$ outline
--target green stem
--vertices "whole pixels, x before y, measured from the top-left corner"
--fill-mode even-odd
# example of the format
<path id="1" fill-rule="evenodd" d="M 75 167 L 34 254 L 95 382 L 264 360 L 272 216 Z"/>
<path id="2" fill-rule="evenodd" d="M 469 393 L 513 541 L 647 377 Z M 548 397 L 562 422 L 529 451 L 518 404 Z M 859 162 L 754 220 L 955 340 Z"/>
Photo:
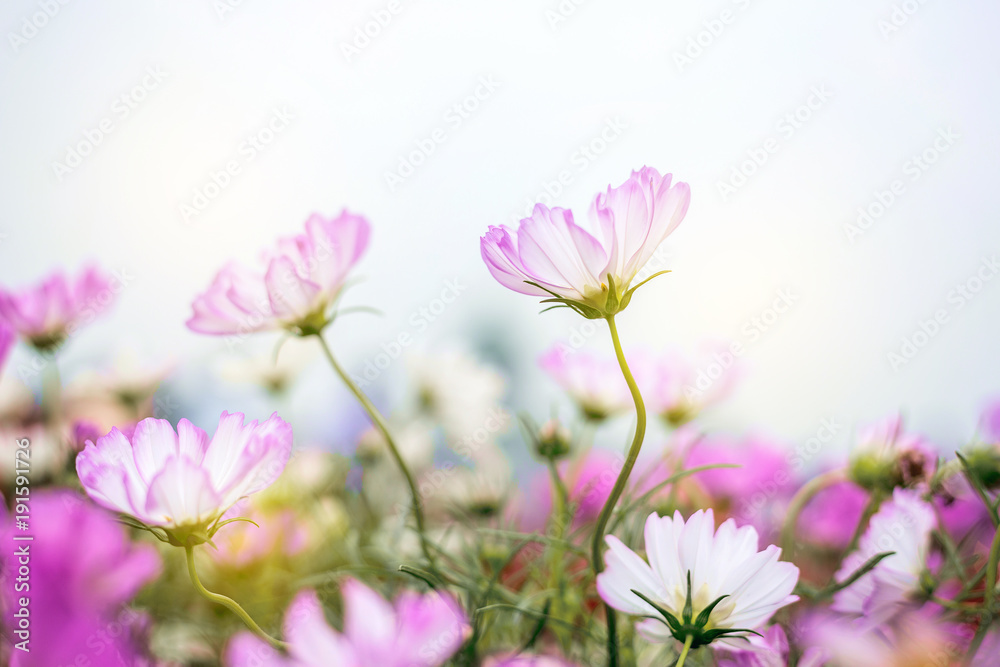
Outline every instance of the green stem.
<path id="1" fill-rule="evenodd" d="M 262 630 L 259 626 L 241 606 L 229 597 L 209 591 L 202 584 L 197 574 L 195 566 L 193 546 L 185 546 L 188 573 L 195 588 L 202 596 L 211 601 L 226 607 L 236 614 L 254 634 L 263 639 L 276 648 L 281 649 L 288 649 L 288 644 L 272 637 Z"/>
<path id="2" fill-rule="evenodd" d="M 315 334 L 329 362 L 338 376 L 356 398 L 365 410 L 371 420 L 383 437 L 395 461 L 406 480 L 412 499 L 412 507 L 422 551 L 432 570 L 437 573 L 436 562 L 427 541 L 425 521 L 420 494 L 413 476 L 401 455 L 393 437 L 384 418 L 368 397 L 364 394 L 340 365 L 333 355 L 321 332 Z"/>
<path id="3" fill-rule="evenodd" d="M 625 487 L 640 452 L 646 430 L 646 411 L 640 391 L 627 363 L 622 347 L 613 314 L 606 317 L 608 323 L 618 362 L 635 404 L 637 420 L 635 434 L 622 469 L 609 496 L 598 517 L 592 544 L 592 562 L 595 573 L 599 574 L 603 569 L 601 558 L 601 546 L 606 528 L 612 513 Z M 607 646 L 609 654 L 609 667 L 617 667 L 618 663 L 617 647 L 616 616 L 614 610 L 605 603 L 608 630 L 607 637 Z"/>
<path id="4" fill-rule="evenodd" d="M 992 606 L 996 593 L 998 562 L 1000 562 L 1000 528 L 998 528 L 995 534 L 991 547 L 987 564 L 984 605 L 988 613 L 993 614 Z"/>
<path id="5" fill-rule="evenodd" d="M 61 411 L 62 383 L 55 350 L 50 352 L 39 352 L 45 362 L 45 366 L 42 373 L 42 391 L 41 404 L 42 414 L 47 422 L 54 424 L 58 422 Z"/>
<path id="6" fill-rule="evenodd" d="M 799 516 L 805 507 L 819 492 L 836 484 L 846 479 L 846 471 L 841 469 L 826 472 L 812 479 L 800 488 L 790 502 L 779 540 L 785 559 L 791 561 L 795 545 L 794 540 Z"/>
<path id="7" fill-rule="evenodd" d="M 683 649 L 675 666 L 676 667 L 683 667 L 684 664 L 690 650 L 693 640 L 693 635 L 688 635 L 686 638 Z"/>
<path id="8" fill-rule="evenodd" d="M 856 548 L 870 521 L 879 508 L 883 500 L 884 495 L 882 491 L 874 490 L 871 494 L 857 525 L 849 543 L 842 553 L 842 558 L 853 552 Z"/>

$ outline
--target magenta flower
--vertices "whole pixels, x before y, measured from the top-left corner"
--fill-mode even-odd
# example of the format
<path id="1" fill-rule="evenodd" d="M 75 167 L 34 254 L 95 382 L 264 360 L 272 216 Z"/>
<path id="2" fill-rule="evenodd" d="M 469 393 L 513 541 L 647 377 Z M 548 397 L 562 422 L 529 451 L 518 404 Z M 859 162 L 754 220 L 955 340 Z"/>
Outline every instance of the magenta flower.
<path id="1" fill-rule="evenodd" d="M 244 414 L 223 412 L 216 432 L 210 442 L 206 433 L 185 419 L 179 421 L 176 433 L 166 420 L 147 418 L 138 423 L 131 439 L 116 428 L 95 443 L 89 442 L 77 458 L 77 471 L 87 495 L 106 508 L 132 516 L 144 525 L 164 528 L 173 543 L 183 546 L 207 541 L 213 532 L 212 527 L 231 506 L 243 497 L 266 488 L 281 474 L 290 455 L 292 444 L 292 428 L 274 413 L 266 422 L 244 424 Z"/>
<path id="2" fill-rule="evenodd" d="M 16 340 L 16 332 L 8 325 L 4 321 L 0 320 L 0 371 L 2 371 L 11 350 Z"/>
<path id="3" fill-rule="evenodd" d="M 11 667 L 46 667 L 81 664 L 122 667 L 137 664 L 142 647 L 136 645 L 134 630 L 140 629 L 141 613 L 122 608 L 144 585 L 157 577 L 160 570 L 160 561 L 155 550 L 147 545 L 134 545 L 128 541 L 124 529 L 103 511 L 71 492 L 32 490 L 30 502 L 30 532 L 16 531 L 13 519 L 0 521 L 0 584 L 4 626 L 12 621 L 26 598 L 30 624 L 28 635 L 21 635 L 16 627 L 6 626 L 4 636 L 13 645 L 28 639 L 30 652 L 11 650 Z M 26 550 L 30 573 L 28 581 L 18 579 L 21 564 L 18 548 Z M 14 536 L 33 535 L 33 541 L 14 541 Z M 19 587 L 19 582 L 28 584 L 30 588 Z"/>
<path id="4" fill-rule="evenodd" d="M 112 303 L 115 293 L 120 287 L 114 287 L 110 279 L 94 267 L 88 267 L 74 280 L 66 277 L 62 272 L 56 272 L 38 285 L 15 292 L 0 290 L 0 319 L 4 320 L 36 349 L 47 351 L 57 347 L 79 327 L 90 323 Z"/>
<path id="5" fill-rule="evenodd" d="M 557 345 L 544 354 L 539 360 L 540 367 L 554 379 L 578 405 L 582 413 L 589 419 L 601 420 L 632 408 L 633 400 L 616 359 L 593 354 L 583 350 L 573 351 L 563 346 Z"/>
<path id="6" fill-rule="evenodd" d="M 220 271 L 207 291 L 195 299 L 192 305 L 194 313 L 186 325 L 195 332 L 213 335 L 243 335 L 258 331 L 282 329 L 301 334 L 313 332 L 328 324 L 330 311 L 343 289 L 348 273 L 364 252 L 368 243 L 370 228 L 366 218 L 343 211 L 339 217 L 327 220 L 315 213 L 305 223 L 305 233 L 281 239 L 263 255 L 263 269 L 255 271 L 232 262 Z"/>
<path id="7" fill-rule="evenodd" d="M 921 574 L 927 569 L 927 559 L 931 544 L 931 534 L 938 523 L 932 506 L 921 499 L 918 492 L 897 487 L 890 502 L 884 503 L 871 520 L 868 529 L 859 541 L 858 550 L 847 556 L 835 576 L 836 581 L 843 581 L 878 553 L 893 552 L 851 585 L 837 593 L 831 608 L 835 611 L 863 618 L 866 625 L 873 627 L 888 621 L 903 610 L 913 594 L 919 592 Z"/>
<path id="8" fill-rule="evenodd" d="M 232 639 L 226 653 L 227 667 L 330 667 L 436 667 L 444 664 L 461 646 L 471 632 L 465 614 L 450 596 L 434 592 L 422 595 L 409 591 L 402 593 L 392 605 L 359 581 L 347 580 L 342 586 L 345 610 L 343 633 L 339 632 L 328 625 L 316 594 L 310 590 L 299 593 L 286 612 L 284 632 L 289 646 L 289 656 L 282 655 L 254 635 L 243 633 Z"/>
<path id="9" fill-rule="evenodd" d="M 633 292 L 632 282 L 660 244 L 683 220 L 691 198 L 687 183 L 673 183 L 671 174 L 661 175 L 653 168 L 643 167 L 620 186 L 598 194 L 592 205 L 590 230 L 577 224 L 571 211 L 537 204 L 531 217 L 523 219 L 516 231 L 506 226 L 491 226 L 481 240 L 481 254 L 491 274 L 504 286 L 519 293 L 542 297 L 553 297 L 552 301 L 572 308 L 586 317 L 595 319 L 615 314 L 627 306 Z"/>
<path id="10" fill-rule="evenodd" d="M 843 481 L 822 490 L 802 510 L 797 525 L 797 533 L 809 541 L 818 543 L 829 547 L 842 549 L 847 547 L 867 505 L 870 494 L 852 481 Z"/>
<path id="11" fill-rule="evenodd" d="M 989 443 L 1000 443 L 1000 399 L 996 399 L 989 404 L 983 412 L 980 422 L 981 434 L 984 440 Z"/>

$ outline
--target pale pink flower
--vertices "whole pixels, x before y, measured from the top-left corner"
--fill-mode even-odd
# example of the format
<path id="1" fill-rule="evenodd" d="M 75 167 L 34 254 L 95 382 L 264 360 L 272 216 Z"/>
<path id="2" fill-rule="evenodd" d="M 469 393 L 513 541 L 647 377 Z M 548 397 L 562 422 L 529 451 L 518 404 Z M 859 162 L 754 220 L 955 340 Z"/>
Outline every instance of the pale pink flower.
<path id="1" fill-rule="evenodd" d="M 53 350 L 79 327 L 90 323 L 110 306 L 117 290 L 112 284 L 112 280 L 96 268 L 88 267 L 75 278 L 69 278 L 61 271 L 53 274 L 38 285 L 15 292 L 0 289 L 0 320 L 5 320 L 19 335 L 36 348 L 42 350 Z"/>
<path id="2" fill-rule="evenodd" d="M 634 402 L 619 365 L 614 357 L 594 354 L 584 350 L 573 350 L 563 345 L 556 345 L 539 358 L 539 364 L 577 404 L 584 415 L 591 419 L 600 420 L 632 409 Z"/>
<path id="3" fill-rule="evenodd" d="M 927 558 L 931 543 L 931 534 L 937 523 L 933 508 L 914 491 L 897 487 L 891 501 L 884 503 L 872 518 L 867 530 L 860 540 L 858 550 L 847 556 L 835 576 L 836 581 L 843 581 L 875 555 L 886 552 L 894 553 L 879 562 L 874 568 L 845 589 L 838 592 L 831 607 L 835 611 L 864 618 L 865 624 L 873 627 L 890 620 L 904 609 L 913 594 L 920 590 L 920 578 L 927 566 Z"/>
<path id="4" fill-rule="evenodd" d="M 619 311 L 629 304 L 632 282 L 660 244 L 683 220 L 691 198 L 687 183 L 673 183 L 671 174 L 661 175 L 655 168 L 643 167 L 620 186 L 597 195 L 591 208 L 591 224 L 589 229 L 576 223 L 571 211 L 537 204 L 531 217 L 522 219 L 517 230 L 505 226 L 491 226 L 481 240 L 481 254 L 491 274 L 505 287 L 524 294 L 566 300 L 587 317 L 603 317 Z"/>
<path id="5" fill-rule="evenodd" d="M 314 213 L 305 224 L 305 233 L 281 239 L 263 254 L 262 269 L 251 269 L 232 262 L 220 271 L 207 291 L 195 299 L 192 305 L 194 313 L 187 323 L 188 328 L 200 333 L 215 335 L 242 335 L 257 331 L 283 329 L 299 333 L 309 333 L 321 328 L 327 323 L 330 310 L 341 293 L 349 272 L 366 249 L 370 231 L 366 218 L 343 211 L 339 217 L 327 220 Z"/>
<path id="6" fill-rule="evenodd" d="M 776 624 L 762 632 L 762 636 L 756 635 L 750 635 L 747 639 L 749 646 L 740 650 L 734 650 L 726 644 L 720 644 L 715 654 L 717 667 L 788 667 L 789 644 L 785 633 L 781 626 Z"/>
<path id="7" fill-rule="evenodd" d="M 695 639 L 696 646 L 716 641 L 738 649 L 752 648 L 746 638 L 723 632 L 727 630 L 759 630 L 777 610 L 798 600 L 792 592 L 798 580 L 799 570 L 793 564 L 780 561 L 781 548 L 772 545 L 758 552 L 758 534 L 752 526 L 737 527 L 732 519 L 726 520 L 716 531 L 713 510 L 697 511 L 685 522 L 678 511 L 671 517 L 661 517 L 654 513 L 647 518 L 644 536 L 648 563 L 611 534 L 604 538 L 610 550 L 605 553 L 606 570 L 597 576 L 597 589 L 603 600 L 615 609 L 645 618 L 635 626 L 641 635 L 651 642 L 684 641 L 685 637 L 675 635 L 665 620 L 660 620 L 661 612 L 633 591 L 637 592 L 683 623 L 682 613 L 689 593 L 692 601 L 692 620 L 715 603 Z"/>
<path id="8" fill-rule="evenodd" d="M 897 414 L 883 419 L 860 430 L 855 449 L 852 454 L 850 470 L 852 479 L 866 489 L 880 488 L 889 489 L 899 485 L 910 486 L 931 477 L 936 467 L 936 455 L 930 443 L 920 435 L 904 431 L 902 417 Z"/>
<path id="9" fill-rule="evenodd" d="M 391 604 L 360 582 L 348 579 L 342 586 L 345 610 L 343 631 L 339 632 L 328 625 L 316 594 L 310 590 L 299 593 L 286 612 L 284 632 L 289 648 L 287 656 L 280 654 L 253 634 L 242 633 L 232 640 L 226 652 L 226 666 L 232 667 L 436 667 L 445 664 L 464 642 L 471 632 L 465 614 L 450 596 L 435 592 L 420 594 L 409 591 L 403 593 Z"/>
<path id="10" fill-rule="evenodd" d="M 2 320 L 0 320 L 0 371 L 2 371 L 11 350 L 16 340 L 16 333 L 14 329 L 8 325 Z"/>
<path id="11" fill-rule="evenodd" d="M 640 384 L 649 412 L 660 416 L 673 426 L 683 425 L 700 414 L 705 409 L 721 401 L 731 393 L 740 375 L 740 368 L 737 359 L 725 345 L 712 343 L 704 345 L 695 355 L 685 355 L 675 350 L 670 350 L 648 360 L 648 367 Z"/>
<path id="12" fill-rule="evenodd" d="M 77 458 L 76 465 L 81 482 L 91 498 L 108 509 L 130 515 L 146 525 L 163 527 L 184 545 L 189 537 L 198 542 L 207 540 L 205 533 L 237 500 L 268 487 L 281 473 L 290 456 L 292 445 L 292 428 L 274 413 L 266 422 L 244 424 L 244 414 L 223 412 L 216 432 L 210 442 L 206 433 L 185 419 L 179 421 L 176 432 L 166 420 L 147 418 L 138 423 L 130 439 L 116 428 L 95 443 L 89 442 Z"/>
<path id="13" fill-rule="evenodd" d="M 486 659 L 483 667 L 578 667 L 575 663 L 569 662 L 561 658 L 550 656 L 519 653 L 505 656 L 494 656 Z"/>
<path id="14" fill-rule="evenodd" d="M 980 421 L 980 431 L 983 438 L 986 442 L 1000 444 L 1000 399 L 996 399 L 990 403 L 982 413 Z"/>
<path id="15" fill-rule="evenodd" d="M 267 513 L 253 508 L 245 517 L 254 522 L 236 522 L 220 531 L 213 539 L 216 549 L 207 549 L 206 553 L 216 565 L 234 569 L 244 569 L 249 568 L 271 557 L 294 557 L 306 548 L 308 540 L 307 530 L 292 510 L 286 509 Z"/>

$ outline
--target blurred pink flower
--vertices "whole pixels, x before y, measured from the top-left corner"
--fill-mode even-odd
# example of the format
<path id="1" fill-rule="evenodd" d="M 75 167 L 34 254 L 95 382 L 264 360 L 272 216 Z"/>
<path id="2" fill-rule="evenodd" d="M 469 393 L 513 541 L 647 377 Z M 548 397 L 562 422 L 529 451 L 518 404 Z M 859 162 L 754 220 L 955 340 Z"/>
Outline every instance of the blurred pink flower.
<path id="1" fill-rule="evenodd" d="M 1000 443 L 1000 399 L 996 399 L 989 404 L 983 412 L 980 421 L 980 430 L 982 437 L 987 443 L 992 444 Z"/>
<path id="2" fill-rule="evenodd" d="M 932 476 L 936 468 L 936 453 L 931 445 L 923 436 L 904 431 L 901 415 L 895 414 L 859 430 L 856 446 L 851 457 L 851 477 L 865 488 L 890 488 L 897 485 L 911 486 Z"/>
<path id="3" fill-rule="evenodd" d="M 592 223 L 589 230 L 577 224 L 571 211 L 537 204 L 531 217 L 522 219 L 516 231 L 506 226 L 491 226 L 481 240 L 482 257 L 492 275 L 504 286 L 519 293 L 541 297 L 555 297 L 574 302 L 589 317 L 602 317 L 619 311 L 627 305 L 631 283 L 659 245 L 683 220 L 691 198 L 687 183 L 673 183 L 671 174 L 661 175 L 655 168 L 643 167 L 617 188 L 608 187 L 607 192 L 596 195 L 591 210 Z M 614 282 L 614 294 L 610 294 L 609 274 Z"/>
<path id="4" fill-rule="evenodd" d="M 232 262 L 218 273 L 207 291 L 195 299 L 192 305 L 194 314 L 186 323 L 191 330 L 209 335 L 240 335 L 263 330 L 286 329 L 297 333 L 310 332 L 326 324 L 329 310 L 341 293 L 350 270 L 363 254 L 368 244 L 370 226 L 366 219 L 344 211 L 339 217 L 326 220 L 316 213 L 305 222 L 305 233 L 281 239 L 263 254 L 263 270 L 253 270 Z"/>
<path id="5" fill-rule="evenodd" d="M 559 466 L 559 473 L 569 493 L 569 503 L 576 508 L 572 523 L 573 528 L 595 521 L 608 498 L 624 462 L 621 455 L 606 449 L 594 448 L 576 460 L 562 462 Z M 533 483 L 522 522 L 522 530 L 532 531 L 543 529 L 552 512 L 554 492 L 550 473 L 546 471 L 538 474 Z"/>
<path id="6" fill-rule="evenodd" d="M 869 498 L 869 493 L 851 481 L 843 481 L 820 491 L 803 509 L 798 519 L 797 533 L 808 541 L 818 543 L 832 548 L 843 549 L 848 545 L 861 518 Z"/>
<path id="7" fill-rule="evenodd" d="M 483 667 L 577 667 L 577 665 L 557 657 L 541 655 L 525 654 L 516 654 L 507 656 L 494 656 L 485 660 Z"/>
<path id="8" fill-rule="evenodd" d="M 206 433 L 185 419 L 179 421 L 176 433 L 168 421 L 150 418 L 140 421 L 130 439 L 116 428 L 95 443 L 89 442 L 76 459 L 77 471 L 85 490 L 97 502 L 107 508 L 130 515 L 147 525 L 166 527 L 183 545 L 188 538 L 204 541 L 206 529 L 241 498 L 266 488 L 281 474 L 291 453 L 292 429 L 274 413 L 266 422 L 244 424 L 244 414 L 223 412 L 216 432 L 210 442 Z"/>
<path id="9" fill-rule="evenodd" d="M 132 545 L 127 538 L 124 529 L 105 513 L 74 493 L 38 490 L 32 492 L 30 503 L 30 531 L 33 541 L 14 541 L 14 536 L 27 534 L 17 531 L 13 517 L 0 523 L 0 581 L 5 625 L 14 619 L 27 596 L 30 625 L 29 652 L 11 650 L 11 667 L 51 667 L 55 665 L 87 664 L 95 667 L 137 665 L 142 647 L 135 644 L 144 620 L 139 612 L 122 608 L 144 585 L 157 577 L 160 571 L 160 561 L 155 550 L 147 545 Z M 30 580 L 19 579 L 18 570 L 24 564 L 19 549 L 28 554 Z M 4 633 L 12 645 L 23 641 L 16 628 L 7 626 Z M 30 589 L 19 585 L 18 581 L 30 584 Z"/>
<path id="10" fill-rule="evenodd" d="M 612 356 L 604 356 L 581 350 L 573 350 L 564 345 L 556 345 L 539 358 L 539 366 L 555 380 L 577 404 L 586 417 L 598 420 L 632 409 L 634 402 L 617 360 Z"/>
<path id="11" fill-rule="evenodd" d="M 233 638 L 226 652 L 226 666 L 231 667 L 419 667 L 436 667 L 444 664 L 459 649 L 471 632 L 464 613 L 451 596 L 434 592 L 421 595 L 410 591 L 403 592 L 392 605 L 359 581 L 347 580 L 341 585 L 345 605 L 343 633 L 329 627 L 316 594 L 310 590 L 299 593 L 286 612 L 284 633 L 289 646 L 289 656 L 283 656 L 254 635 L 244 632 Z"/>
<path id="12" fill-rule="evenodd" d="M 777 610 L 798 600 L 792 592 L 798 580 L 799 570 L 793 564 L 780 561 L 781 549 L 772 545 L 758 552 L 758 534 L 752 526 L 737 527 L 735 521 L 728 519 L 716 530 L 713 510 L 698 510 L 686 522 L 678 511 L 672 518 L 651 514 L 646 521 L 644 541 L 648 563 L 611 534 L 605 537 L 609 549 L 605 554 L 606 570 L 597 576 L 597 589 L 602 599 L 613 608 L 644 619 L 635 628 L 648 641 L 661 643 L 685 639 L 677 636 L 656 609 L 633 591 L 637 591 L 680 620 L 689 592 L 693 598 L 692 619 L 696 617 L 720 596 L 725 596 L 711 611 L 694 644 L 712 642 L 712 629 L 735 629 L 756 630 L 765 625 Z M 723 635 L 715 640 L 736 649 L 746 650 L 752 647 L 744 636 Z"/>
<path id="13" fill-rule="evenodd" d="M 0 373 L 2 371 L 10 352 L 16 340 L 16 331 L 2 320 L 0 320 Z"/>
<path id="14" fill-rule="evenodd" d="M 273 555 L 294 556 L 303 551 L 308 540 L 307 530 L 291 509 L 285 509 L 275 512 L 250 511 L 245 517 L 257 523 L 236 522 L 223 527 L 213 539 L 216 549 L 205 550 L 209 557 L 218 565 L 235 569 L 247 568 Z"/>
<path id="15" fill-rule="evenodd" d="M 864 618 L 865 626 L 872 627 L 887 622 L 902 611 L 913 593 L 919 592 L 920 576 L 927 567 L 931 533 L 936 526 L 936 519 L 933 508 L 921 498 L 918 492 L 897 487 L 891 500 L 883 504 L 871 520 L 867 530 L 859 541 L 858 549 L 847 556 L 835 576 L 836 581 L 843 581 L 875 555 L 885 552 L 894 552 L 879 562 L 874 569 L 846 588 L 836 593 L 831 610 Z"/>
<path id="16" fill-rule="evenodd" d="M 749 647 L 739 650 L 734 650 L 726 644 L 720 644 L 715 654 L 715 664 L 719 667 L 788 667 L 789 645 L 785 631 L 780 625 L 775 624 L 762 633 L 763 636 L 753 635 L 748 636 Z"/>
<path id="17" fill-rule="evenodd" d="M 116 293 L 123 286 L 113 286 L 113 281 L 95 267 L 88 267 L 75 279 L 67 278 L 61 271 L 53 274 L 38 285 L 15 292 L 0 289 L 0 319 L 5 320 L 22 337 L 33 346 L 41 350 L 52 350 L 60 344 L 80 326 L 88 324 L 109 307 Z"/>
<path id="18" fill-rule="evenodd" d="M 731 393 L 740 375 L 740 368 L 728 345 L 712 343 L 704 345 L 696 355 L 685 355 L 672 349 L 649 359 L 640 385 L 649 412 L 660 416 L 673 426 L 683 425 L 700 414 L 705 409 L 721 401 Z"/>

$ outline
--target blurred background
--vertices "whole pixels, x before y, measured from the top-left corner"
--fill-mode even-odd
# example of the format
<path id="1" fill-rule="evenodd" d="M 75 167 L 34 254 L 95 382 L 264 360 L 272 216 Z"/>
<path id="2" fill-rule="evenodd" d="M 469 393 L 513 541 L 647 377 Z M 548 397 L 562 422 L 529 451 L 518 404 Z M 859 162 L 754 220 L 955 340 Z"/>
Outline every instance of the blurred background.
<path id="1" fill-rule="evenodd" d="M 653 261 L 674 271 L 643 288 L 618 322 L 626 346 L 695 352 L 706 340 L 740 342 L 741 381 L 730 399 L 706 414 L 706 422 L 724 430 L 764 430 L 792 443 L 811 438 L 829 418 L 843 425 L 843 441 L 857 425 L 899 410 L 946 451 L 969 439 L 985 401 L 1000 393 L 997 335 L 1000 318 L 1000 206 L 993 189 L 1000 165 L 997 5 L 985 0 L 950 3 L 909 0 L 852 0 L 818 5 L 787 0 L 677 3 L 594 0 L 486 3 L 402 0 L 358 2 L 203 0 L 185 3 L 108 1 L 8 0 L 0 9 L 4 43 L 0 49 L 0 285 L 26 287 L 60 266 L 74 272 L 91 261 L 119 274 L 123 285 L 112 312 L 69 341 L 60 360 L 65 378 L 110 364 L 125 350 L 151 365 L 172 359 L 173 372 L 158 396 L 160 414 L 174 421 L 186 415 L 210 430 L 222 408 L 264 417 L 276 408 L 292 414 L 300 439 L 351 442 L 363 421 L 320 359 L 303 362 L 306 378 L 284 406 L 232 376 L 231 365 L 273 352 L 278 335 L 231 341 L 196 335 L 185 328 L 192 300 L 231 258 L 249 262 L 276 237 L 297 232 L 312 211 L 332 216 L 345 207 L 369 217 L 375 233 L 346 304 L 376 307 L 382 315 L 353 314 L 334 324 L 328 337 L 347 367 L 358 375 L 387 355 L 365 388 L 386 406 L 399 399 L 411 356 L 461 349 L 498 368 L 508 380 L 504 403 L 543 418 L 565 400 L 535 362 L 555 342 L 611 355 L 608 332 L 563 310 L 541 315 L 534 299 L 509 292 L 491 279 L 479 256 L 478 240 L 489 224 L 514 224 L 536 200 L 573 209 L 583 219 L 594 194 L 648 164 L 692 185 L 690 214 Z M 12 376 L 30 362 L 31 353 L 21 348 L 8 368 Z M 402 333 L 411 344 L 393 348 Z"/>

